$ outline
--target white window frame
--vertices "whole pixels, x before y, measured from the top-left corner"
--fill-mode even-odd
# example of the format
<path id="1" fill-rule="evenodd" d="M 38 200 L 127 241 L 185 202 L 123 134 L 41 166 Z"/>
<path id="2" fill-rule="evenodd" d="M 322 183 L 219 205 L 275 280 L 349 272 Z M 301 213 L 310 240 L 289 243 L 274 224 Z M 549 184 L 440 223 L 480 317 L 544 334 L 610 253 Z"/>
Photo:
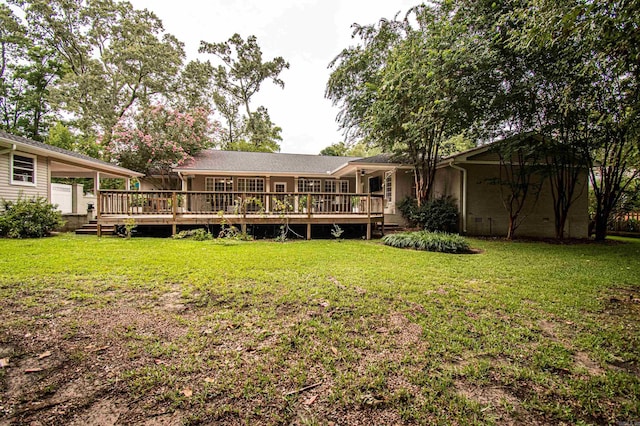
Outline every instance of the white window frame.
<path id="1" fill-rule="evenodd" d="M 209 176 L 205 178 L 205 191 L 214 192 L 233 192 L 233 181 L 231 177 L 213 177 Z M 224 190 L 217 190 L 216 187 L 220 181 L 222 181 L 222 185 L 226 186 Z M 226 187 L 230 185 L 230 189 Z"/>
<path id="2" fill-rule="evenodd" d="M 349 180 L 337 180 L 327 179 L 324 183 L 324 192 L 329 193 L 349 193 Z"/>
<path id="3" fill-rule="evenodd" d="M 322 187 L 322 183 L 320 179 L 299 178 L 297 186 L 298 193 L 317 193 L 321 192 Z"/>
<path id="4" fill-rule="evenodd" d="M 247 178 L 237 178 L 237 189 L 239 192 L 252 193 L 256 193 L 265 192 L 265 178 L 249 177 Z M 255 189 L 250 188 L 253 186 Z"/>
<path id="5" fill-rule="evenodd" d="M 14 185 L 27 186 L 31 186 L 33 187 L 37 186 L 37 156 L 31 154 L 23 153 L 12 153 L 10 159 L 10 184 Z M 17 156 L 31 159 L 33 164 L 32 175 L 33 182 L 24 181 L 14 179 L 15 165 L 15 157 Z"/>
<path id="6" fill-rule="evenodd" d="M 388 204 L 393 204 L 393 197 L 394 193 L 393 188 L 393 181 L 394 171 L 386 171 L 384 175 L 383 184 L 383 190 L 384 198 Z"/>
<path id="7" fill-rule="evenodd" d="M 276 190 L 276 189 L 278 185 L 282 185 L 284 187 L 284 191 L 282 191 L 282 193 L 286 193 L 287 191 L 287 182 L 274 182 L 273 187 L 274 192 L 279 193 L 281 193 L 280 192 Z"/>

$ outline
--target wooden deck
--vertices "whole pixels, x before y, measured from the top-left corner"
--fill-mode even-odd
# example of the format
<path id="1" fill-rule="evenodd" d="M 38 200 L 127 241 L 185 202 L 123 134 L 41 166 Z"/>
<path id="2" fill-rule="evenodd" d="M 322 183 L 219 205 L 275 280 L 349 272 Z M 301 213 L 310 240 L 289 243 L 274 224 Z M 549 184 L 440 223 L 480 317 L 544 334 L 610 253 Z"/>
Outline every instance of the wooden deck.
<path id="1" fill-rule="evenodd" d="M 308 239 L 311 239 L 312 225 L 345 225 L 360 224 L 366 226 L 366 238 L 370 239 L 373 226 L 379 225 L 381 230 L 384 223 L 384 201 L 382 196 L 369 194 L 311 193 L 264 193 L 167 191 L 100 191 L 97 204 L 98 236 L 102 226 L 123 225 L 132 218 L 137 225 L 160 226 L 171 226 L 174 235 L 180 226 L 215 225 L 227 224 L 239 227 L 246 231 L 246 225 L 278 225 L 286 223 L 290 225 L 306 225 Z"/>

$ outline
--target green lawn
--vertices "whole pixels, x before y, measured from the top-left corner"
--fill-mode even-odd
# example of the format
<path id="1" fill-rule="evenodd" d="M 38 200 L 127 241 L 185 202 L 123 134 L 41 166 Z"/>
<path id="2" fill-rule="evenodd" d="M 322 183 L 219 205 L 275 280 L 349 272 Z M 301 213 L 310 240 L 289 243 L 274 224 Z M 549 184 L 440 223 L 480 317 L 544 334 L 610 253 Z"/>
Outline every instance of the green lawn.
<path id="1" fill-rule="evenodd" d="M 26 424 L 37 419 L 42 424 L 85 424 L 98 416 L 102 424 L 146 424 L 339 424 L 605 424 L 640 421 L 640 240 L 620 239 L 604 244 L 557 244 L 469 240 L 481 254 L 452 255 L 394 249 L 373 241 L 230 242 L 135 238 L 130 240 L 63 235 L 41 240 L 0 240 L 0 359 L 9 364 L 0 371 L 0 422 Z"/>

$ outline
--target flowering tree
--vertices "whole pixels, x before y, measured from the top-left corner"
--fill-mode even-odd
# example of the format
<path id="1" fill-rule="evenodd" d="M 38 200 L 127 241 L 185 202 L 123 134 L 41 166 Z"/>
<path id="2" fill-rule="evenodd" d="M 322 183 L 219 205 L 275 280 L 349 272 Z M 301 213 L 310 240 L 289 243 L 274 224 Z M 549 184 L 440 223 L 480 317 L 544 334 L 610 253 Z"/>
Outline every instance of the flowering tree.
<path id="1" fill-rule="evenodd" d="M 189 112 L 185 113 L 170 109 L 162 105 L 154 105 L 143 109 L 131 119 L 122 120 L 116 125 L 112 139 L 109 144 L 108 149 L 112 157 L 119 165 L 144 173 L 148 176 L 159 175 L 161 179 L 161 188 L 168 189 L 169 183 L 169 172 L 173 166 L 182 164 L 200 151 L 212 145 L 210 134 L 214 126 L 209 121 L 209 111 L 203 108 L 197 108 Z"/>

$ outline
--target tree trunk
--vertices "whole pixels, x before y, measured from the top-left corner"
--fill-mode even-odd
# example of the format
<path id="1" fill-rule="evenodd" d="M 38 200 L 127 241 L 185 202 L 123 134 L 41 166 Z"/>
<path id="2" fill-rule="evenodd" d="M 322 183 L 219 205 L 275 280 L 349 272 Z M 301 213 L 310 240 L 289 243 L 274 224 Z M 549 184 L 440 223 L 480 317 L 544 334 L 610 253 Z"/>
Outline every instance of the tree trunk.
<path id="1" fill-rule="evenodd" d="M 595 222 L 595 241 L 604 241 L 607 235 L 607 229 L 608 221 L 606 216 L 596 215 Z"/>

